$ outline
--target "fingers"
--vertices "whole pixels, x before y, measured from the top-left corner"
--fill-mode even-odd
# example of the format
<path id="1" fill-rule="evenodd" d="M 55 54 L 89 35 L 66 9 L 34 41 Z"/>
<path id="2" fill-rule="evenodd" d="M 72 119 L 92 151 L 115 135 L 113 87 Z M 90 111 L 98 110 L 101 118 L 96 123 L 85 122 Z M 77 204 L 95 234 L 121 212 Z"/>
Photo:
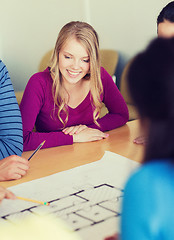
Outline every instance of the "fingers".
<path id="1" fill-rule="evenodd" d="M 29 168 L 29 164 L 27 159 L 14 155 L 3 159 L 3 160 L 0 161 L 0 180 L 2 181 L 6 180 L 10 180 L 19 179 L 26 174 Z"/>
<path id="2" fill-rule="evenodd" d="M 6 194 L 5 198 L 10 199 L 16 199 L 16 195 L 15 197 L 14 193 L 10 192 L 12 191 L 6 190 Z"/>
<path id="3" fill-rule="evenodd" d="M 85 125 L 76 125 L 78 126 L 73 126 L 63 129 L 63 132 L 66 134 L 72 135 L 77 134 L 87 128 L 87 126 Z"/>
<path id="4" fill-rule="evenodd" d="M 73 136 L 73 142 L 83 142 L 96 141 L 100 140 L 109 136 L 109 134 L 103 132 L 97 129 L 89 128 L 85 125 L 76 125 L 78 126 L 74 126 L 66 128 L 61 132 L 65 132 L 63 133 L 71 135 Z"/>
<path id="5" fill-rule="evenodd" d="M 92 136 L 95 138 L 104 139 L 102 138 L 106 138 L 110 135 L 108 134 L 103 132 L 97 129 L 89 128 L 88 127 L 88 132 L 94 135 Z"/>
<path id="6" fill-rule="evenodd" d="M 6 189 L 0 186 L 0 203 L 4 198 L 11 199 L 15 199 L 15 195 L 13 193 Z"/>
<path id="7" fill-rule="evenodd" d="M 6 192 L 2 191 L 0 193 L 0 204 L 1 202 L 5 197 L 5 193 Z"/>
<path id="8" fill-rule="evenodd" d="M 5 163 L 5 165 L 10 164 L 15 164 L 19 163 L 17 164 L 22 164 L 29 167 L 29 163 L 28 160 L 22 157 L 16 155 L 12 155 L 8 157 L 7 157 L 0 161 L 0 165 L 4 165 Z"/>
<path id="9" fill-rule="evenodd" d="M 136 138 L 133 140 L 134 143 L 139 144 L 146 144 L 147 140 L 145 136 L 140 136 Z"/>
<path id="10" fill-rule="evenodd" d="M 106 138 L 110 135 L 105 133 L 104 133 L 101 131 L 97 129 L 87 128 L 77 134 L 74 134 L 73 137 L 73 142 L 85 142 L 96 141 L 100 140 L 104 138 Z"/>
<path id="11" fill-rule="evenodd" d="M 0 186 L 0 203 L 5 197 L 6 193 L 6 189 Z"/>
<path id="12" fill-rule="evenodd" d="M 13 180 L 17 180 L 21 178 L 23 176 L 21 174 L 17 173 L 11 173 L 13 174 L 9 174 L 8 177 L 9 179 Z"/>
<path id="13" fill-rule="evenodd" d="M 22 157 L 16 155 L 12 155 L 8 157 L 8 160 L 13 161 L 24 164 L 24 165 L 29 166 L 29 161 L 26 159 Z"/>
<path id="14" fill-rule="evenodd" d="M 10 179 L 16 179 L 16 180 L 21 178 L 22 176 L 26 175 L 27 172 L 29 168 L 30 167 L 26 165 L 21 163 L 19 164 L 18 162 L 17 164 L 9 167 L 7 171 L 7 177 Z"/>
<path id="15" fill-rule="evenodd" d="M 25 175 L 26 175 L 28 169 L 24 168 L 22 167 L 24 166 L 17 166 L 16 171 L 13 172 L 14 177 L 16 178 L 16 176 L 18 180 L 20 178 Z"/>
<path id="16" fill-rule="evenodd" d="M 67 135 L 67 134 L 72 135 L 76 132 L 77 126 L 74 126 L 67 128 L 62 131 Z"/>
<path id="17" fill-rule="evenodd" d="M 96 141 L 101 140 L 105 137 L 98 136 L 94 136 L 90 138 L 90 141 Z"/>
<path id="18" fill-rule="evenodd" d="M 104 132 L 103 138 L 105 138 L 109 137 L 109 134 L 105 133 Z"/>
<path id="19" fill-rule="evenodd" d="M 3 174 L 1 174 L 1 176 L 0 180 L 4 181 L 5 180 L 15 180 L 19 179 L 23 176 L 26 175 L 27 171 L 25 170 L 21 170 L 20 168 L 16 167 L 14 168 L 5 169 L 3 172 Z"/>
<path id="20" fill-rule="evenodd" d="M 90 141 L 96 141 L 101 140 L 108 137 L 110 135 L 108 134 L 103 134 L 105 133 L 97 135 L 92 135 L 90 139 Z M 101 133 L 102 133 L 102 132 L 101 131 Z"/>
<path id="21" fill-rule="evenodd" d="M 79 125 L 75 132 L 73 133 L 76 134 L 77 134 L 85 129 L 89 128 L 85 125 Z"/>
<path id="22" fill-rule="evenodd" d="M 12 177 L 17 176 L 18 179 L 19 177 L 18 175 L 20 175 L 20 177 L 23 176 L 25 175 L 29 168 L 29 161 L 27 159 L 14 155 L 13 156 L 9 156 L 11 157 L 10 160 L 11 160 L 9 164 L 10 164 L 9 168 L 14 176 Z"/>

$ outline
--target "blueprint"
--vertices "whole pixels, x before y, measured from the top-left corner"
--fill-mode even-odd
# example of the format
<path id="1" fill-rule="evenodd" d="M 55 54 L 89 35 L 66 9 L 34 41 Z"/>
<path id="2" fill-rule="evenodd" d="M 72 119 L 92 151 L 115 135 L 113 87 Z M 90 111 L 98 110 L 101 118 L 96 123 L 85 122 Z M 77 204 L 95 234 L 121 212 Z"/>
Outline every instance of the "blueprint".
<path id="1" fill-rule="evenodd" d="M 85 240 L 90 239 L 100 240 L 107 236 L 119 231 L 119 222 L 121 214 L 121 205 L 124 194 L 124 186 L 126 181 L 129 176 L 139 165 L 139 164 L 120 155 L 107 151 L 106 151 L 103 157 L 98 161 L 49 176 L 14 186 L 8 189 L 12 191 L 18 196 L 35 199 L 40 201 L 49 202 L 50 206 L 41 205 L 34 203 L 18 200 L 4 200 L 1 205 L 0 210 L 0 222 L 8 221 L 12 224 L 29 216 L 36 215 L 42 216 L 51 214 L 64 221 Z"/>

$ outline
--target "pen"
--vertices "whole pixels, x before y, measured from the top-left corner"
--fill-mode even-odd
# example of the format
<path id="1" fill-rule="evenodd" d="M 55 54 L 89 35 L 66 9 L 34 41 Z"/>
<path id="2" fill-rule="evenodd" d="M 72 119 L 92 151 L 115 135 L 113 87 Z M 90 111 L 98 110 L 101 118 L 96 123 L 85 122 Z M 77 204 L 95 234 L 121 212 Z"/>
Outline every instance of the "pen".
<path id="1" fill-rule="evenodd" d="M 36 149 L 31 155 L 28 159 L 28 161 L 32 158 L 35 153 L 44 145 L 45 141 L 43 141 Z"/>
<path id="2" fill-rule="evenodd" d="M 21 200 L 28 201 L 35 203 L 36 203 L 48 206 L 50 205 L 50 203 L 36 200 L 31 199 L 27 198 L 23 198 L 23 197 L 16 196 L 16 198 Z"/>

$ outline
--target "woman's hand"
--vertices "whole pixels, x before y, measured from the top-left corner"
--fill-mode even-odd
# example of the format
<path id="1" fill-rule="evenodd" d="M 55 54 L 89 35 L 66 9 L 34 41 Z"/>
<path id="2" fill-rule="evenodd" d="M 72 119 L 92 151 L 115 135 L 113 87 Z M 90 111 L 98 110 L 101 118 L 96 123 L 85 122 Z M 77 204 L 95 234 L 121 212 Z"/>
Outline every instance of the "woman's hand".
<path id="1" fill-rule="evenodd" d="M 86 127 L 87 128 L 85 128 L 77 133 L 73 134 L 73 142 L 88 142 L 100 140 L 104 138 L 106 138 L 110 135 L 105 133 L 104 133 L 101 131 L 100 130 Z"/>
<path id="2" fill-rule="evenodd" d="M 8 190 L 4 188 L 1 186 L 0 187 L 0 204 L 1 202 L 4 198 L 9 199 L 15 199 L 16 198 L 14 194 Z"/>
<path id="3" fill-rule="evenodd" d="M 78 126 L 74 126 L 68 127 L 62 130 L 62 132 L 64 132 L 66 134 L 72 135 L 77 134 L 84 130 L 84 129 L 89 128 L 85 125 L 76 125 Z"/>
<path id="4" fill-rule="evenodd" d="M 136 138 L 132 141 L 135 143 L 138 144 L 146 144 L 147 142 L 147 138 L 144 136 L 140 136 Z"/>

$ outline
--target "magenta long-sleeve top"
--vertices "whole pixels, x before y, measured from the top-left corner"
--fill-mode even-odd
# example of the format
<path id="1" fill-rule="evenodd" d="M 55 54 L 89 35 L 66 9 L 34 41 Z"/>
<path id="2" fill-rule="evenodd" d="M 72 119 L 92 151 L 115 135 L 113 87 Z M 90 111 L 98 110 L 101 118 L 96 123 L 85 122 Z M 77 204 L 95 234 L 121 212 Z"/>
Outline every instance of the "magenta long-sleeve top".
<path id="1" fill-rule="evenodd" d="M 52 93 L 52 79 L 48 68 L 41 72 L 37 73 L 32 76 L 29 80 L 25 89 L 22 100 L 20 106 L 21 113 L 22 117 L 23 127 L 24 151 L 28 151 L 37 148 L 40 143 L 46 140 L 43 148 L 46 148 L 64 145 L 68 145 L 73 144 L 73 137 L 69 135 L 65 135 L 62 131 L 63 125 L 60 121 L 56 115 L 57 111 L 54 111 L 54 103 Z M 103 92 L 101 99 L 107 108 L 109 112 L 103 117 L 98 120 L 100 127 L 95 124 L 93 118 L 93 110 L 92 105 L 90 99 L 90 91 L 84 100 L 75 108 L 68 107 L 68 120 L 65 127 L 68 127 L 82 124 L 92 128 L 100 129 L 102 132 L 114 129 L 123 125 L 128 121 L 128 109 L 126 104 L 116 85 L 113 81 L 112 77 L 108 74 L 104 68 L 101 68 L 101 78 L 103 86 Z M 33 131 L 34 127 L 36 127 L 36 131 Z M 63 119 L 65 117 L 62 115 Z"/>

